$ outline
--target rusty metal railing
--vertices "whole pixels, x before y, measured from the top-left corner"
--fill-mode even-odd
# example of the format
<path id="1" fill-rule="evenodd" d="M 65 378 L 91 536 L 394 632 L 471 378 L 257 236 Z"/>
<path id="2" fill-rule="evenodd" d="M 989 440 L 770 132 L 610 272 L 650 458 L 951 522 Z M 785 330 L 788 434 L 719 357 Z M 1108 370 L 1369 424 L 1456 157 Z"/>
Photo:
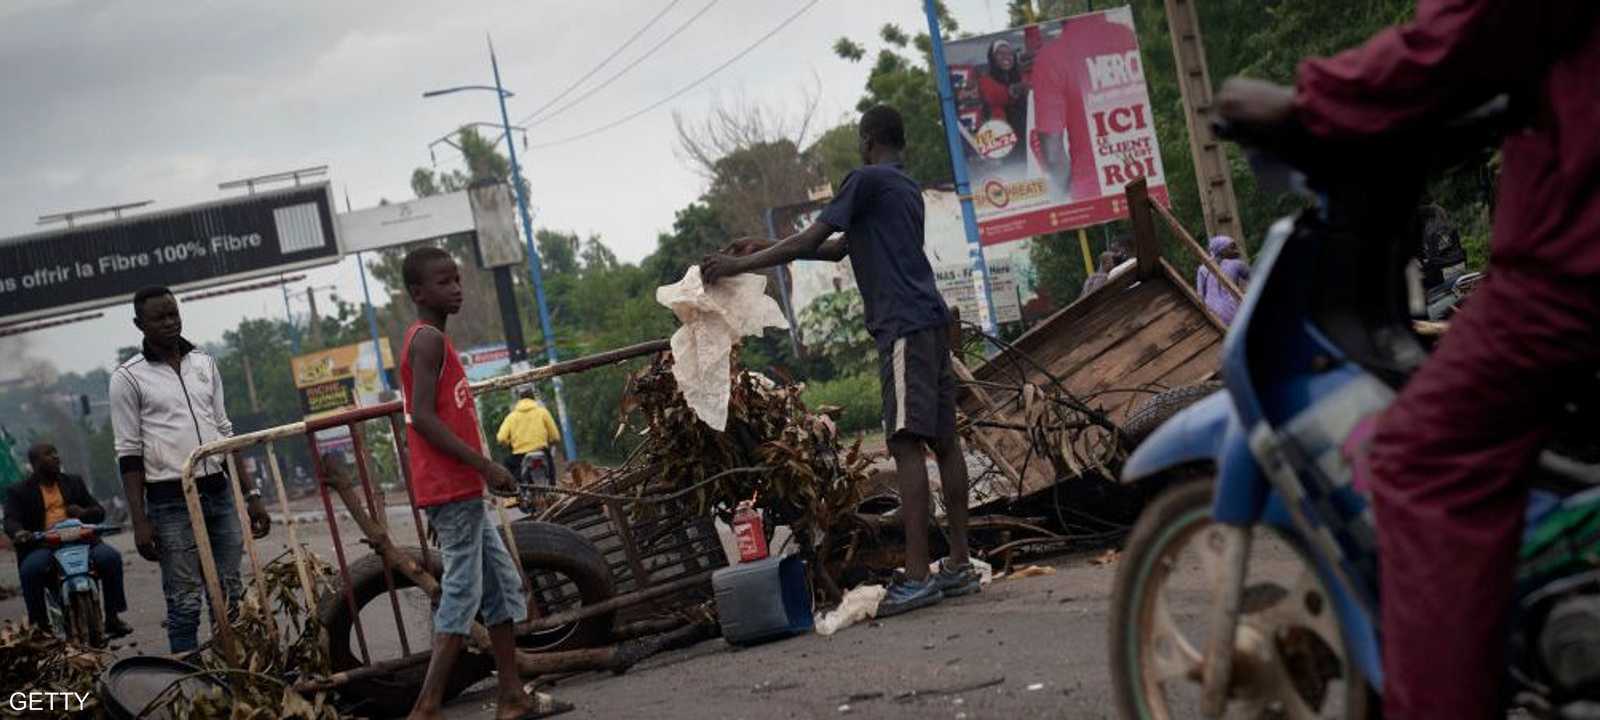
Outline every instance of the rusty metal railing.
<path id="1" fill-rule="evenodd" d="M 384 417 L 388 420 L 420 547 L 428 545 L 420 510 L 416 507 L 413 479 L 406 449 L 404 409 L 401 401 L 391 401 L 348 411 L 310 421 L 297 422 L 217 440 L 197 447 L 183 464 L 181 484 L 196 544 L 209 602 L 214 609 L 229 607 L 213 555 L 194 472 L 202 459 L 227 453 L 234 482 L 240 477 L 236 453 L 250 447 L 264 446 L 267 454 L 267 471 L 279 499 L 281 515 L 307 606 L 314 608 L 319 602 L 289 505 L 289 500 L 272 442 L 305 436 L 316 471 L 323 509 L 334 547 L 341 581 L 363 662 L 371 665 L 371 656 L 351 585 L 348 564 L 326 480 L 330 471 L 320 451 L 317 432 L 339 427 L 350 428 L 363 495 L 375 520 L 387 526 L 387 508 L 373 487 L 367 464 L 367 448 L 359 426 Z M 475 396 L 568 374 L 575 373 L 670 349 L 665 338 L 503 376 L 470 385 Z M 263 583 L 260 559 L 252 532 L 242 532 L 254 577 L 253 588 L 270 624 L 272 618 Z M 215 623 L 214 643 L 229 663 L 238 663 L 239 650 L 228 621 Z M 402 652 L 411 654 L 392 571 L 385 559 L 385 582 L 401 638 Z M 233 491 L 234 505 L 243 529 L 250 527 L 243 493 Z M 504 505 L 497 502 L 501 526 L 513 554 L 517 552 Z M 534 622 L 547 625 L 558 616 Z"/>

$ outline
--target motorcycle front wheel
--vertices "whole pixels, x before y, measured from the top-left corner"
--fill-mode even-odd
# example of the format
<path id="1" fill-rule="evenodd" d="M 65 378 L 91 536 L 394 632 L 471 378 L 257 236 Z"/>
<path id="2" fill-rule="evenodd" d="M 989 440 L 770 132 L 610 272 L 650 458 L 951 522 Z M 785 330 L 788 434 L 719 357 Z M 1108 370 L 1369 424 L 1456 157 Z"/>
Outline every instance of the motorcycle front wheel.
<path id="1" fill-rule="evenodd" d="M 1208 630 L 1206 616 L 1221 568 L 1223 542 L 1211 518 L 1212 480 L 1206 477 L 1171 487 L 1143 512 L 1122 554 L 1114 587 L 1108 637 L 1115 697 L 1121 717 L 1127 720 L 1170 720 L 1199 717 L 1203 655 Z M 1374 703 L 1366 680 L 1345 648 L 1337 614 L 1305 551 L 1293 539 L 1268 526 L 1256 526 L 1253 535 L 1235 647 L 1234 670 L 1225 714 L 1227 718 L 1307 720 L 1318 719 L 1367 720 Z"/>
<path id="2" fill-rule="evenodd" d="M 76 642 L 97 648 L 104 647 L 106 643 L 104 621 L 99 603 L 93 594 L 88 592 L 70 592 L 65 618 L 68 638 Z"/>

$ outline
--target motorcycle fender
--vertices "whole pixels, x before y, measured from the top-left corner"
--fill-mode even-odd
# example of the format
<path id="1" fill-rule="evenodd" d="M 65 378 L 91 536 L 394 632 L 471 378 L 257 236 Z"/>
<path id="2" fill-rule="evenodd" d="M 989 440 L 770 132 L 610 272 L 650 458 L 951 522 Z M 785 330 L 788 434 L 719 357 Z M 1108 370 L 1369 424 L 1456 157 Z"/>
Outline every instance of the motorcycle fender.
<path id="1" fill-rule="evenodd" d="M 94 589 L 93 579 L 87 575 L 75 575 L 65 579 L 63 586 L 64 594 L 73 594 L 81 592 L 92 592 Z"/>
<path id="2" fill-rule="evenodd" d="M 1138 446 L 1123 466 L 1122 481 L 1126 483 L 1137 483 L 1183 465 L 1201 461 L 1217 461 L 1220 450 L 1220 445 L 1226 430 L 1236 413 L 1226 391 L 1219 391 L 1182 410 L 1160 426 Z"/>
<path id="3" fill-rule="evenodd" d="M 1229 524 L 1248 525 L 1257 521 L 1267 498 L 1268 488 L 1249 446 L 1247 433 L 1239 421 L 1231 399 L 1226 391 L 1218 391 L 1176 414 L 1139 445 L 1124 465 L 1122 479 L 1124 483 L 1138 483 L 1184 465 L 1207 461 L 1214 463 L 1217 469 L 1217 483 L 1213 513 L 1216 520 Z"/>

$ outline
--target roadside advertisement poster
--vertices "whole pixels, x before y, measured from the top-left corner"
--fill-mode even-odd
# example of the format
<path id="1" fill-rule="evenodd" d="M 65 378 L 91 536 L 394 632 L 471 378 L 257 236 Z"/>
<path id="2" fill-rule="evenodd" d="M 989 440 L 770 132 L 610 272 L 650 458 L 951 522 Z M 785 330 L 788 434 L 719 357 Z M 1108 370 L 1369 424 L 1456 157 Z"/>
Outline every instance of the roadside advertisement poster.
<path id="1" fill-rule="evenodd" d="M 378 365 L 371 340 L 296 356 L 291 359 L 291 370 L 301 401 L 302 412 L 307 420 L 379 402 L 383 386 L 378 374 Z M 384 369 L 396 368 L 387 338 L 380 338 Z"/>
<path id="2" fill-rule="evenodd" d="M 86 223 L 0 240 L 0 322 L 12 322 L 127 302 L 141 286 L 164 285 L 179 293 L 339 261 L 340 253 L 328 184 L 319 183 L 142 214 L 110 221 Z"/>
<path id="3" fill-rule="evenodd" d="M 950 308 L 959 308 L 962 319 L 975 321 L 978 317 L 977 296 L 977 278 L 972 273 L 959 200 L 953 191 L 927 187 L 923 191 L 924 209 L 924 251 L 935 273 L 939 291 Z M 1021 319 L 1021 308 L 1038 297 L 1035 272 L 1031 262 L 1029 241 L 985 247 L 984 256 L 990 272 L 991 294 L 995 304 L 998 322 L 1013 322 Z M 850 262 L 847 258 L 840 262 L 797 260 L 789 265 L 788 288 L 790 302 L 797 317 L 818 298 L 830 293 L 857 288 Z M 786 236 L 804 229 L 813 222 L 827 204 L 826 199 L 772 209 L 773 226 L 778 236 Z"/>
<path id="4" fill-rule="evenodd" d="M 1152 110 L 1130 8 L 1121 7 L 945 43 L 946 53 L 957 96 L 959 127 L 972 186 L 981 242 L 989 245 L 1104 223 L 1128 216 L 1122 188 L 1133 179 L 1147 178 L 1151 197 L 1164 204 L 1169 204 Z"/>
<path id="5" fill-rule="evenodd" d="M 504 343 L 499 344 L 475 346 L 458 352 L 460 361 L 470 382 L 479 382 L 507 374 L 511 371 L 510 351 Z"/>

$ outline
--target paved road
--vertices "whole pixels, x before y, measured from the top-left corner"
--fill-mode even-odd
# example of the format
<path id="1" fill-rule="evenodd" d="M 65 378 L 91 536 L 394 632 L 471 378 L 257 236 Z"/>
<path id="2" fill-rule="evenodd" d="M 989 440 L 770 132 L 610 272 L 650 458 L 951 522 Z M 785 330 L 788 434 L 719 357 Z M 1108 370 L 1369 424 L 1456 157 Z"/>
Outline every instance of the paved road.
<path id="1" fill-rule="evenodd" d="M 734 649 L 719 639 L 648 660 L 622 676 L 592 673 L 560 680 L 550 692 L 579 706 L 572 718 L 918 718 L 1112 718 L 1105 642 L 1109 593 L 1116 566 L 1091 564 L 1091 556 L 1066 556 L 1050 561 L 1057 574 L 998 582 L 982 593 L 896 618 L 848 628 L 833 637 L 809 635 L 747 649 Z M 109 540 L 124 552 L 132 608 L 127 616 L 137 632 L 120 646 L 119 654 L 158 653 L 167 649 L 160 622 L 165 610 L 156 566 L 137 557 L 127 533 Z M 491 694 L 481 689 L 459 699 L 448 708 L 452 718 L 489 718 Z M 316 525 L 301 525 L 304 540 L 331 563 L 333 556 L 328 533 Z M 1184 593 L 1173 608 L 1180 621 L 1198 616 L 1201 592 Z M 396 538 L 416 542 L 408 512 L 391 509 L 390 518 Z M 262 547 L 265 560 L 286 549 L 286 529 L 278 525 Z M 0 619 L 20 619 L 25 615 L 20 597 L 0 601 Z M 15 562 L 0 556 L 0 585 L 15 587 Z M 346 531 L 347 552 L 363 556 L 368 550 L 353 542 Z"/>

